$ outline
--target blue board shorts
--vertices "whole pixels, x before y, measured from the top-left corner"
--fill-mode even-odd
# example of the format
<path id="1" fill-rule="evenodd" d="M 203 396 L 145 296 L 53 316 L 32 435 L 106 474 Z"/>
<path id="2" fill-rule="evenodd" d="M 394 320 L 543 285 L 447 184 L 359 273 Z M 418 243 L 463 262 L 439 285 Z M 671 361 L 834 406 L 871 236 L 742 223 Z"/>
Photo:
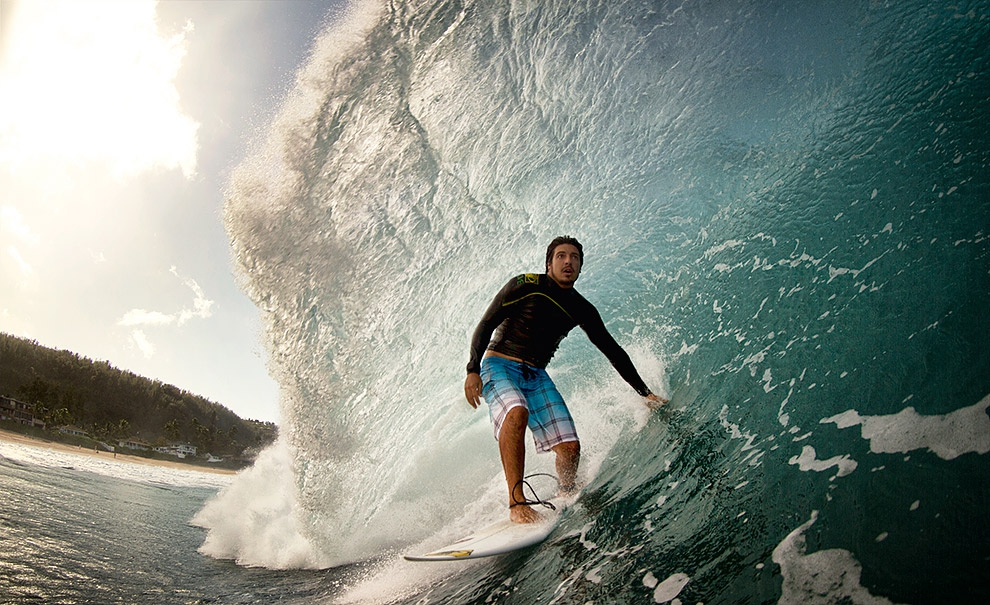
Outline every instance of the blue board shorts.
<path id="1" fill-rule="evenodd" d="M 488 404 L 496 441 L 500 434 L 502 424 L 509 411 L 515 407 L 525 407 L 529 413 L 528 426 L 533 434 L 537 452 L 549 452 L 555 446 L 561 443 L 578 440 L 575 425 L 565 402 L 545 370 L 523 363 L 496 357 L 488 356 L 483 358 L 480 373 L 483 383 L 482 395 Z"/>

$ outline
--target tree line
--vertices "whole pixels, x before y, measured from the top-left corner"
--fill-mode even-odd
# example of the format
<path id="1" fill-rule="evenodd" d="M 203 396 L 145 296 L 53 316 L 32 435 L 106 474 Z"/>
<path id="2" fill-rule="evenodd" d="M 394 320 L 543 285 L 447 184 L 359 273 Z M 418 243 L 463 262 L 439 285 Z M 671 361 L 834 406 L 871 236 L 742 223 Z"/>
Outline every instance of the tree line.
<path id="1" fill-rule="evenodd" d="M 139 439 L 153 446 L 174 442 L 187 442 L 197 446 L 199 452 L 227 456 L 242 456 L 246 450 L 260 448 L 274 441 L 277 429 L 273 423 L 242 419 L 224 406 L 160 381 L 150 379 L 116 368 L 106 361 L 94 361 L 69 351 L 47 348 L 35 342 L 0 332 L 0 394 L 31 405 L 34 415 L 52 428 L 72 424 L 98 439 L 112 441 L 131 438 Z"/>

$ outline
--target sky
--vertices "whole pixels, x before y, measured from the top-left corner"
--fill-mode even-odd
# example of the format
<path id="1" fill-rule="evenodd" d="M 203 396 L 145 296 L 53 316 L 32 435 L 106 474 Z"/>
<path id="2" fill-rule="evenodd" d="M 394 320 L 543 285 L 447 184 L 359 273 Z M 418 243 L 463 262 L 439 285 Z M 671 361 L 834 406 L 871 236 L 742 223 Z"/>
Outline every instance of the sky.
<path id="1" fill-rule="evenodd" d="M 270 123 L 319 31 L 339 10 L 340 0 L 164 0 L 0 0 L 0 332 L 31 339 L 173 385 L 226 406 L 243 418 L 279 422 L 278 387 L 268 374 L 259 313 L 240 288 L 222 218 L 224 190 L 231 172 Z"/>

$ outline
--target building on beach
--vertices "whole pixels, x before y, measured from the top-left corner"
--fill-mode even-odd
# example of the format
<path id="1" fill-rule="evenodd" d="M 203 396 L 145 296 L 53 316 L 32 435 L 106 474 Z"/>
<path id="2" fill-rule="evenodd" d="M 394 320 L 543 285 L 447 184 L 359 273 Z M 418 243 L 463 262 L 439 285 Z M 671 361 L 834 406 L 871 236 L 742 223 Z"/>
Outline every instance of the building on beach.
<path id="1" fill-rule="evenodd" d="M 132 450 L 145 451 L 149 451 L 152 449 L 152 445 L 140 439 L 134 438 L 129 438 L 118 441 L 118 446 Z"/>
<path id="2" fill-rule="evenodd" d="M 82 429 L 73 425 L 67 425 L 56 428 L 59 432 L 64 434 L 69 435 L 80 437 L 90 437 L 89 433 Z"/>
<path id="3" fill-rule="evenodd" d="M 172 443 L 168 445 L 154 448 L 154 451 L 161 453 L 175 456 L 179 458 L 186 458 L 187 456 L 191 456 L 195 457 L 197 453 L 197 447 L 191 444 L 185 443 Z"/>
<path id="4" fill-rule="evenodd" d="M 41 428 L 45 428 L 45 422 L 34 415 L 32 405 L 19 401 L 9 397 L 0 396 L 0 420 L 12 420 L 27 425 Z"/>

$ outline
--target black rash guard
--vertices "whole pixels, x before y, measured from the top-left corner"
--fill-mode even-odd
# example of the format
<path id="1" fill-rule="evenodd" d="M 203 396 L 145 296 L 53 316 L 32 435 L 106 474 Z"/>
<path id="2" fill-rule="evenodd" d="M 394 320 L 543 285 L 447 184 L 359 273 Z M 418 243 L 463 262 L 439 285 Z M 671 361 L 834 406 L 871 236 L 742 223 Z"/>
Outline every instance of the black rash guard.
<path id="1" fill-rule="evenodd" d="M 629 356 L 608 332 L 596 308 L 573 288 L 562 288 L 546 274 L 524 274 L 511 279 L 498 293 L 483 316 L 473 335 L 467 373 L 480 373 L 481 360 L 486 349 L 521 360 L 534 367 L 546 368 L 562 340 L 575 325 L 581 326 L 593 344 L 604 353 L 623 379 L 642 396 L 648 396 L 651 392 L 637 372 Z"/>

